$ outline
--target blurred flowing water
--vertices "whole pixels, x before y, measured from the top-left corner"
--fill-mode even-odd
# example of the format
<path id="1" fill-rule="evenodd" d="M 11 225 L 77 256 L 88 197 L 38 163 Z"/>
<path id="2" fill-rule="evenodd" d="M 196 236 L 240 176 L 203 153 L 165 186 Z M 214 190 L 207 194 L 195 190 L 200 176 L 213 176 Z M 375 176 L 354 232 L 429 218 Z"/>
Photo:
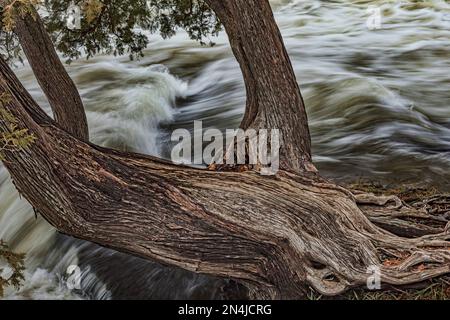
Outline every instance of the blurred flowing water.
<path id="1" fill-rule="evenodd" d="M 450 4 L 446 1 L 299 1 L 271 1 L 306 101 L 312 135 L 315 162 L 323 174 L 341 181 L 352 181 L 362 178 L 385 182 L 403 182 L 422 183 L 448 190 L 450 182 Z M 154 37 L 142 60 L 131 62 L 125 57 L 100 56 L 93 59 L 76 61 L 67 68 L 80 90 L 86 106 L 92 141 L 108 147 L 168 157 L 170 132 L 173 128 L 191 128 L 193 120 L 203 120 L 205 126 L 223 129 L 238 127 L 245 103 L 245 91 L 241 73 L 223 32 L 215 41 L 216 47 L 200 47 L 181 32 L 169 41 Z M 27 253 L 26 281 L 20 290 L 8 289 L 5 296 L 9 299 L 94 299 L 221 298 L 222 281 L 162 266 L 58 234 L 40 217 L 36 217 L 29 205 L 16 192 L 5 169 L 0 167 L 0 239 L 4 239 L 17 251 Z M 15 71 L 42 107 L 50 109 L 27 65 Z M 69 265 L 78 265 L 82 272 L 81 288 L 68 290 L 66 270 Z M 366 24 L 369 6 L 377 6 L 382 12 L 381 29 L 370 31 Z"/>

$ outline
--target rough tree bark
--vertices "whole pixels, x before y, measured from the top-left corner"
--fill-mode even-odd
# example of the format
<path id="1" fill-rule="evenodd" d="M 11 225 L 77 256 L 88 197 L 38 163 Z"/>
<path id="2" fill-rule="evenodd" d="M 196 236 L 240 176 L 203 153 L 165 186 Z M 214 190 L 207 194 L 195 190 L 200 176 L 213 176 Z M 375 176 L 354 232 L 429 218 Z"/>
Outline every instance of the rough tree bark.
<path id="1" fill-rule="evenodd" d="M 68 74 L 59 58 L 51 40 L 47 33 L 38 13 L 35 11 L 23 17 L 17 15 L 14 31 L 18 37 L 23 50 L 40 86 L 45 94 L 52 109 L 55 119 L 62 128 L 73 135 L 73 136 L 85 141 L 89 141 L 89 136 L 87 120 L 82 101 L 77 89 L 74 83 Z"/>
<path id="2" fill-rule="evenodd" d="M 268 1 L 252 0 L 237 0 L 233 1 L 211 0 L 206 0 L 224 25 L 227 32 L 232 50 L 241 67 L 245 82 L 247 94 L 246 112 L 241 124 L 241 129 L 281 129 L 280 167 L 284 169 L 297 172 L 304 171 L 316 171 L 311 159 L 311 142 L 306 111 L 293 68 L 278 27 L 274 19 L 271 7 Z"/>
<path id="3" fill-rule="evenodd" d="M 450 272 L 450 233 L 442 229 L 435 234 L 412 239 L 401 238 L 372 224 L 359 208 L 356 202 L 385 204 L 389 201 L 361 194 L 355 196 L 347 190 L 325 180 L 312 170 L 306 116 L 297 83 L 267 0 L 206 0 L 221 18 L 230 37 L 233 49 L 243 70 L 249 100 L 242 127 L 288 128 L 284 131 L 284 166 L 276 176 L 262 176 L 255 172 L 215 172 L 178 166 L 151 157 L 104 149 L 74 137 L 46 115 L 33 100 L 4 61 L 0 59 L 0 94 L 5 93 L 13 97 L 5 108 L 19 119 L 20 126 L 29 129 L 38 139 L 28 150 L 6 154 L 6 165 L 19 191 L 39 212 L 50 223 L 63 233 L 136 255 L 196 272 L 235 279 L 249 286 L 251 297 L 264 298 L 300 298 L 309 285 L 325 295 L 340 294 L 349 288 L 366 284 L 368 267 L 379 267 L 383 284 L 401 285 L 421 281 Z M 402 262 L 395 266 L 384 266 L 383 258 L 399 258 Z M 402 203 L 388 211 L 396 212 L 402 208 Z M 415 268 L 422 263 L 426 268 Z"/>

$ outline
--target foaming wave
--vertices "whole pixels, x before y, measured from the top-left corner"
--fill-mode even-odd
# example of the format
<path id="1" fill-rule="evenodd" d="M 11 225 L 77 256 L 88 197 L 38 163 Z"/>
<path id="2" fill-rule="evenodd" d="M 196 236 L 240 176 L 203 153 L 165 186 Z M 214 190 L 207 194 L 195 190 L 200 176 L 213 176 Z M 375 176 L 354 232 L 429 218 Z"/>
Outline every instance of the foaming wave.
<path id="1" fill-rule="evenodd" d="M 44 269 L 39 268 L 32 272 L 26 271 L 24 275 L 25 277 L 23 284 L 19 290 L 12 288 L 6 288 L 4 298 L 6 300 L 81 300 L 82 298 L 75 294 L 64 285 L 59 282 L 55 274 Z"/>
<path id="2" fill-rule="evenodd" d="M 99 80 L 89 81 L 89 86 L 93 85 L 94 89 L 81 87 L 81 93 L 86 103 L 88 121 L 91 129 L 91 140 L 97 144 L 118 149 L 155 155 L 161 155 L 161 131 L 160 126 L 172 122 L 176 113 L 176 99 L 184 97 L 187 90 L 187 83 L 174 77 L 164 65 L 153 65 L 145 68 L 126 66 L 122 64 L 103 62 L 93 70 L 87 69 L 88 75 L 83 74 L 83 69 L 74 77 L 84 81 L 86 76 L 90 79 L 97 79 L 95 74 L 100 74 Z M 107 75 L 112 74 L 112 78 Z M 107 78 L 102 78 L 102 74 Z"/>

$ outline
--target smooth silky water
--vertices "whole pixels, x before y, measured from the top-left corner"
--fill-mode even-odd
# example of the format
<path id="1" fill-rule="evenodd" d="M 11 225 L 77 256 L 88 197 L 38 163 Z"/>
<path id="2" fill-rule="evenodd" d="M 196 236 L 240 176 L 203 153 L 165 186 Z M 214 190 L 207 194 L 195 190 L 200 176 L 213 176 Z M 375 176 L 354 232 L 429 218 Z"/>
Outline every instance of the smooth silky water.
<path id="1" fill-rule="evenodd" d="M 418 183 L 449 190 L 450 178 L 450 4 L 445 1 L 280 1 L 272 3 L 306 102 L 313 142 L 314 161 L 324 175 L 342 181 L 368 180 L 386 183 Z M 237 127 L 244 111 L 245 93 L 242 75 L 230 49 L 224 32 L 217 38 L 215 47 L 201 47 L 182 32 L 168 41 L 154 36 L 142 60 L 132 62 L 126 57 L 99 56 L 87 61 L 83 59 L 68 65 L 68 70 L 80 90 L 86 108 L 92 141 L 103 146 L 166 157 L 170 154 L 170 131 L 176 128 L 192 128 L 192 120 L 203 120 L 204 126 L 222 129 Z M 0 166 L 0 239 L 6 240 L 15 251 L 26 253 L 26 279 L 20 291 L 10 288 L 6 290 L 6 299 L 120 299 L 135 298 L 148 299 L 219 298 L 222 281 L 162 266 L 59 234 L 34 212 L 15 190 L 5 169 Z M 39 88 L 29 68 L 27 64 L 15 70 L 40 105 L 50 112 L 48 103 Z M 366 25 L 368 5 L 380 6 L 383 13 L 382 29 L 370 31 Z M 68 290 L 65 272 L 70 265 L 78 265 L 82 272 L 81 289 Z"/>

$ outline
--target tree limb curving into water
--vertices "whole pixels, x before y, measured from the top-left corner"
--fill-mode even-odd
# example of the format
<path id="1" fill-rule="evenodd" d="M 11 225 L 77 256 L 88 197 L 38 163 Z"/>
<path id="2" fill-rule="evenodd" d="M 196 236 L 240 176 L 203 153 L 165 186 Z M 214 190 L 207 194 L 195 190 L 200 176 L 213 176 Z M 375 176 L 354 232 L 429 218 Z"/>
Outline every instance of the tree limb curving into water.
<path id="1" fill-rule="evenodd" d="M 394 198 L 382 198 L 364 194 L 355 194 L 321 177 L 312 163 L 309 130 L 303 101 L 289 57 L 267 0 L 206 0 L 225 26 L 234 53 L 241 67 L 247 89 L 247 105 L 241 128 L 280 128 L 282 132 L 280 171 L 274 176 L 262 176 L 254 169 L 243 172 L 217 172 L 173 165 L 157 158 L 105 149 L 85 141 L 83 134 L 73 136 L 83 124 L 69 115 L 80 108 L 68 100 L 58 106 L 59 115 L 54 122 L 36 104 L 4 60 L 0 58 L 0 93 L 12 97 L 3 107 L 17 119 L 19 126 L 28 129 L 37 139 L 26 151 L 5 152 L 5 163 L 19 191 L 45 219 L 63 233 L 121 251 L 195 272 L 233 279 L 247 285 L 252 298 L 277 298 L 290 299 L 303 297 L 309 285 L 324 295 L 338 295 L 353 287 L 366 285 L 370 267 L 379 267 L 382 284 L 400 286 L 450 273 L 450 234 L 446 228 L 410 239 L 395 235 L 388 219 L 383 219 L 384 229 L 371 222 L 382 216 L 394 216 L 407 209 L 409 215 L 419 215 L 416 211 Z M 40 54 L 30 54 L 32 50 L 55 52 L 45 32 L 40 34 L 44 48 L 36 49 L 24 36 L 20 38 L 32 66 L 50 66 Z M 45 92 L 58 90 L 60 83 L 54 81 L 52 70 L 34 70 Z M 18 23 L 18 31 L 28 35 L 42 29 L 41 21 L 25 15 L 26 22 Z M 400 261 L 394 265 L 384 265 L 383 261 L 394 258 Z M 64 87 L 61 93 L 75 88 Z M 68 77 L 62 68 L 58 72 Z M 45 83 L 55 86 L 50 90 Z M 72 96 L 79 96 L 74 90 Z"/>

